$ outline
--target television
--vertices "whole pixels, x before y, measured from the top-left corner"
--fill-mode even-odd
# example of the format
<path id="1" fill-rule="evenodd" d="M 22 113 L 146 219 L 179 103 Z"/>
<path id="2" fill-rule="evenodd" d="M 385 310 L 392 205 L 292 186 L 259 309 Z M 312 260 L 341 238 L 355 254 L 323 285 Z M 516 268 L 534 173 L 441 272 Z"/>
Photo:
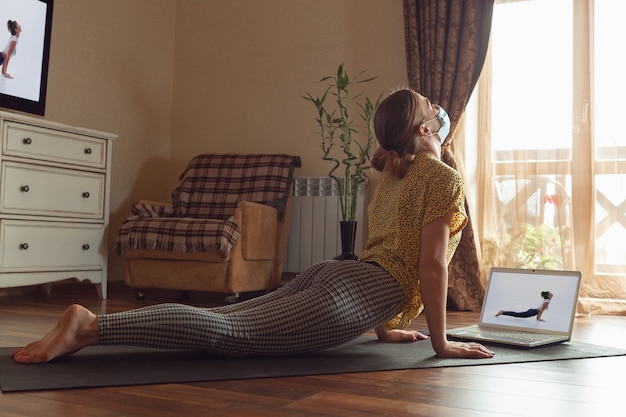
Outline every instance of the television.
<path id="1" fill-rule="evenodd" d="M 45 112 L 45 108 L 53 6 L 53 0 L 0 0 L 0 48 L 2 64 L 2 72 L 0 76 L 0 107 L 43 116 Z M 14 52 L 7 57 L 7 51 L 14 40 L 12 32 L 18 37 L 14 45 Z"/>

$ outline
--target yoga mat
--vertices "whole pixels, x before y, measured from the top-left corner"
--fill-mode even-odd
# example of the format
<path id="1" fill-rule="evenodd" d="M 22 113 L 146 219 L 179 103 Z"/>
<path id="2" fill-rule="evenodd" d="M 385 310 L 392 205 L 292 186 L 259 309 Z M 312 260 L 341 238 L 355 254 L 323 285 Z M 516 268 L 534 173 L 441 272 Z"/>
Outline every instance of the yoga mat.
<path id="1" fill-rule="evenodd" d="M 244 358 L 226 358 L 199 352 L 164 350 L 119 346 L 103 346 L 87 348 L 73 355 L 57 359 L 47 364 L 21 365 L 14 362 L 9 355 L 13 348 L 0 348 L 0 387 L 3 392 L 119 386 L 201 382 L 223 380 L 299 376 L 459 366 L 484 365 L 589 358 L 626 355 L 626 350 L 574 342 L 528 349 L 504 346 L 489 345 L 496 353 L 495 358 L 480 360 L 444 359 L 435 357 L 429 340 L 412 343 L 385 343 L 377 341 L 374 336 L 362 336 L 356 340 L 332 349 L 318 352 L 291 356 Z"/>

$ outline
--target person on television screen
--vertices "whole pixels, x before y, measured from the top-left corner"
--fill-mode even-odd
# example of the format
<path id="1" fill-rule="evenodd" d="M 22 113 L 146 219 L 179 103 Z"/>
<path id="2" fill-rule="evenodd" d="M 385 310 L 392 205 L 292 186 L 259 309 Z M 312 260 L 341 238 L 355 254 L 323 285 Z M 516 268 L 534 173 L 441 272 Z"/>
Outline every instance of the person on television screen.
<path id="1" fill-rule="evenodd" d="M 284 355 L 309 352 L 335 347 L 357 338 L 370 329 L 374 329 L 379 340 L 386 342 L 414 342 L 429 338 L 436 355 L 447 358 L 491 358 L 495 353 L 479 343 L 450 341 L 446 337 L 446 306 L 448 283 L 448 266 L 467 221 L 464 205 L 464 186 L 460 174 L 441 160 L 441 146 L 449 133 L 450 119 L 444 110 L 413 90 L 401 89 L 392 93 L 381 102 L 374 116 L 374 128 L 379 147 L 374 153 L 371 164 L 382 176 L 369 207 L 369 233 L 365 250 L 357 260 L 327 260 L 312 265 L 276 291 L 236 304 L 207 308 L 171 303 L 159 304 L 123 312 L 97 315 L 75 303 L 63 313 L 57 326 L 41 339 L 12 352 L 13 360 L 22 363 L 46 362 L 91 345 L 129 345 L 171 349 L 199 350 L 229 356 Z M 429 329 L 429 337 L 409 327 L 410 321 L 424 310 Z"/>
<path id="2" fill-rule="evenodd" d="M 514 311 L 510 311 L 500 310 L 496 315 L 496 317 L 503 315 L 512 317 L 523 318 L 535 317 L 536 315 L 538 321 L 546 321 L 541 318 L 545 310 L 549 309 L 549 304 L 554 295 L 549 291 L 542 291 L 541 294 L 542 300 L 540 305 L 536 308 L 532 308 L 525 311 L 518 312 Z"/>
<path id="3" fill-rule="evenodd" d="M 7 28 L 11 35 L 5 47 L 1 52 L 0 61 L 2 65 L 2 76 L 12 79 L 13 77 L 9 74 L 7 72 L 8 65 L 10 60 L 16 53 L 16 49 L 18 41 L 21 31 L 21 27 L 17 21 L 9 20 L 7 23 Z"/>

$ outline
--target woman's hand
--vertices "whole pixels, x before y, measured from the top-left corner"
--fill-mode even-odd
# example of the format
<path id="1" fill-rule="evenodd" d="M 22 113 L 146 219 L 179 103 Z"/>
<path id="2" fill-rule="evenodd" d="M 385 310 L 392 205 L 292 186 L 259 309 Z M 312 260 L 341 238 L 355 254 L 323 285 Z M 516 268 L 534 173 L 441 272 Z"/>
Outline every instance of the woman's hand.
<path id="1" fill-rule="evenodd" d="M 475 342 L 468 342 L 470 343 L 463 342 L 447 341 L 444 346 L 436 350 L 437 356 L 444 358 L 455 358 L 474 359 L 491 358 L 494 356 L 494 352 L 488 349 L 484 346 Z"/>
<path id="2" fill-rule="evenodd" d="M 375 329 L 375 330 L 379 340 L 386 342 L 415 342 L 419 340 L 423 340 L 429 337 L 418 331 L 414 331 L 397 329 L 387 329 L 382 326 Z"/>

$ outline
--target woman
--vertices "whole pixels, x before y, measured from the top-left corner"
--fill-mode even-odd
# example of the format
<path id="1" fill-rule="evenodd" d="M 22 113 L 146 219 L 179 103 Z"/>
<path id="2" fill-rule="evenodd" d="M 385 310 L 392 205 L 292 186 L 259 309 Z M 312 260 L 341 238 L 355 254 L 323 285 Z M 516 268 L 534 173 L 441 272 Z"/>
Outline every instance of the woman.
<path id="1" fill-rule="evenodd" d="M 509 311 L 501 310 L 496 314 L 496 317 L 503 315 L 514 317 L 523 318 L 528 318 L 536 316 L 538 321 L 546 321 L 541 318 L 545 310 L 549 309 L 549 304 L 554 295 L 548 291 L 542 291 L 541 293 L 542 301 L 538 308 L 532 308 L 522 312 Z"/>
<path id="2" fill-rule="evenodd" d="M 97 316 L 79 305 L 73 305 L 64 312 L 57 326 L 40 340 L 11 352 L 15 361 L 23 363 L 44 362 L 91 345 L 123 344 L 161 348 L 194 349 L 230 356 L 295 354 L 329 348 L 350 341 L 373 327 L 379 339 L 388 342 L 411 342 L 428 338 L 420 332 L 406 329 L 410 321 L 421 311 L 423 302 L 433 347 L 438 356 L 452 358 L 490 358 L 494 353 L 478 343 L 450 342 L 446 338 L 447 265 L 458 243 L 466 219 L 462 182 L 458 173 L 440 161 L 441 144 L 449 131 L 449 119 L 441 107 L 433 107 L 428 99 L 408 89 L 393 92 L 379 105 L 374 122 L 379 146 L 371 163 L 383 176 L 369 208 L 370 232 L 366 249 L 358 261 L 325 261 L 309 267 L 288 284 L 269 294 L 237 304 L 205 309 L 176 304 L 162 304 L 131 311 Z"/>
<path id="3" fill-rule="evenodd" d="M 0 63 L 2 66 L 2 76 L 10 79 L 14 78 L 9 74 L 7 72 L 7 68 L 10 60 L 16 53 L 16 48 L 17 44 L 21 31 L 21 26 L 15 21 L 9 20 L 7 23 L 7 27 L 11 35 L 4 49 L 0 53 Z"/>

